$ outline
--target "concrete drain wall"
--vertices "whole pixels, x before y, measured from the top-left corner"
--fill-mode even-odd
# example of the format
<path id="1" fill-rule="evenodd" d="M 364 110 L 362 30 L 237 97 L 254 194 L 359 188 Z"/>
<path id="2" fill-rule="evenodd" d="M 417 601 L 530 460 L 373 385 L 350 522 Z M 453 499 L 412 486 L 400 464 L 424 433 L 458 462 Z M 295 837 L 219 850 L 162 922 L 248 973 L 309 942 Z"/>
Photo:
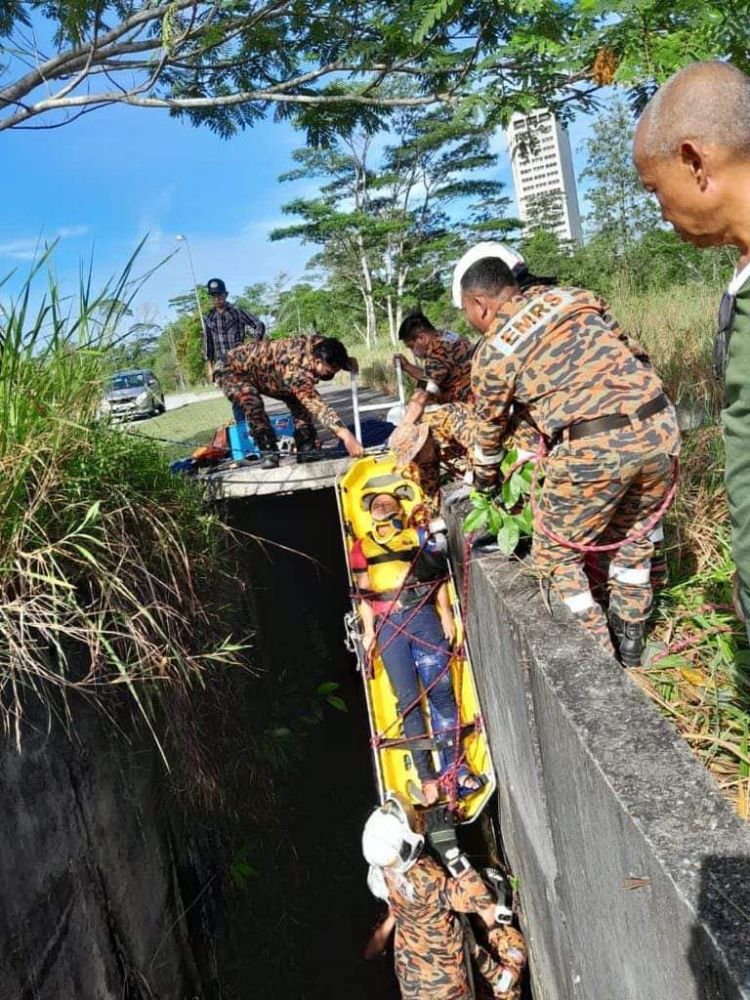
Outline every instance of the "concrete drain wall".
<path id="1" fill-rule="evenodd" d="M 505 847 L 520 884 L 524 923 L 531 947 L 535 1000 L 731 1000 L 750 997 L 750 834 L 680 738 L 619 666 L 602 654 L 560 605 L 549 611 L 527 569 L 498 555 L 472 561 L 469 638 L 499 782 L 500 819 Z M 453 524 L 455 553 L 461 551 L 460 531 Z"/>

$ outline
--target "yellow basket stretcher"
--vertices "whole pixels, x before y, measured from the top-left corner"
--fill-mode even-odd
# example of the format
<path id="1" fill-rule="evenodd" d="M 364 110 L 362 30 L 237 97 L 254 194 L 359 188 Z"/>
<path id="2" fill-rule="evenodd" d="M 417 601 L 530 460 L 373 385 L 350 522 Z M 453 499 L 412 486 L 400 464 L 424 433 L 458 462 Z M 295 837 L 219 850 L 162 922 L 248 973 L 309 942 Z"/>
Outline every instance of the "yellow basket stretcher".
<path id="1" fill-rule="evenodd" d="M 348 644 L 357 657 L 363 684 L 371 733 L 372 754 L 379 798 L 382 804 L 388 792 L 394 792 L 417 805 L 413 792 L 420 784 L 408 745 L 404 740 L 396 699 L 380 655 L 376 651 L 369 679 L 361 639 L 360 600 L 352 598 L 352 612 L 346 616 Z M 471 823 L 478 817 L 495 790 L 496 782 L 467 648 L 454 580 L 451 572 L 447 585 L 456 622 L 458 655 L 454 656 L 451 669 L 460 718 L 464 761 L 475 775 L 484 775 L 485 782 L 477 791 L 458 801 L 455 818 L 461 823 Z M 368 455 L 353 462 L 350 468 L 337 479 L 336 492 L 350 584 L 353 593 L 355 588 L 349 559 L 353 543 L 371 529 L 370 513 L 362 507 L 362 493 L 372 493 L 375 486 L 379 493 L 397 492 L 408 519 L 423 502 L 419 486 L 396 471 L 394 455 Z M 422 710 L 429 739 L 429 713 L 423 703 Z"/>

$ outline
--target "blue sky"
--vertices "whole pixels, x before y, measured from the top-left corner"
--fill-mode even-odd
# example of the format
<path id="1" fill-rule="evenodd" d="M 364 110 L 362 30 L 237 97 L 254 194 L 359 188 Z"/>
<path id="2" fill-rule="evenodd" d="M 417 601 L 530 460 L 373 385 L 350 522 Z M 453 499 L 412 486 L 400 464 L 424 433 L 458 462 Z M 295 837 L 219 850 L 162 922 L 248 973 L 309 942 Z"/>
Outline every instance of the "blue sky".
<path id="1" fill-rule="evenodd" d="M 0 186 L 5 196 L 0 222 L 0 276 L 15 267 L 23 273 L 41 240 L 60 239 L 54 262 L 60 284 L 73 291 L 81 260 L 88 262 L 93 251 L 96 277 L 101 283 L 121 268 L 140 239 L 150 236 L 140 259 L 145 270 L 179 247 L 174 235 L 187 233 L 192 247 L 198 281 L 223 276 L 232 294 L 257 281 L 271 281 L 282 272 L 299 278 L 313 249 L 292 241 L 269 243 L 267 233 L 287 220 L 280 207 L 296 195 L 309 193 L 309 182 L 278 184 L 277 177 L 291 166 L 291 151 L 304 143 L 304 136 L 287 125 L 267 121 L 227 141 L 156 110 L 122 108 L 98 109 L 69 126 L 47 131 L 10 131 L 0 134 Z M 187 254 L 181 249 L 149 282 L 139 297 L 140 311 L 161 323 L 169 317 L 168 298 L 192 287 Z M 577 149 L 589 124 L 585 119 L 574 124 L 571 135 L 577 169 L 581 166 Z M 502 157 L 500 176 L 512 195 L 512 182 L 506 154 Z"/>

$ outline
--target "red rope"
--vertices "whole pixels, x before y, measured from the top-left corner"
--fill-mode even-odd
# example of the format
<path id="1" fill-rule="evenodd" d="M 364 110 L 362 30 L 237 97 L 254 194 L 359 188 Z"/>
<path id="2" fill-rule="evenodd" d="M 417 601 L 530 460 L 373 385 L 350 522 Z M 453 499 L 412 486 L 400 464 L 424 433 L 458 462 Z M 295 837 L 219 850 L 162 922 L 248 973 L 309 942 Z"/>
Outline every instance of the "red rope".
<path id="1" fill-rule="evenodd" d="M 456 703 L 456 724 L 453 729 L 455 754 L 453 763 L 442 772 L 439 783 L 445 788 L 448 801 L 448 808 L 455 811 L 458 801 L 458 771 L 466 756 L 460 750 L 463 667 L 464 663 L 465 629 L 464 613 L 461 607 L 462 640 L 459 646 L 452 651 L 446 665 L 416 699 L 399 713 L 401 721 L 411 712 L 421 706 L 422 699 L 448 674 L 454 661 L 458 660 L 459 668 L 458 684 L 454 686 L 454 696 Z M 448 578 L 439 578 L 411 609 L 406 620 L 396 625 L 384 645 L 379 643 L 380 636 L 390 616 L 394 611 L 402 593 L 406 589 L 425 585 L 418 582 L 407 584 L 409 577 L 429 540 L 429 533 L 425 537 L 413 558 L 401 584 L 390 601 L 388 611 L 382 615 L 375 632 L 371 651 L 366 654 L 370 667 L 375 648 L 379 646 L 380 656 L 400 634 L 424 648 L 436 652 L 445 652 L 444 647 L 408 633 L 408 627 L 416 616 Z M 375 747 L 379 746 L 394 724 L 398 722 L 398 717 L 384 731 L 375 733 L 370 743 Z M 427 729 L 422 735 L 410 737 L 402 736 L 397 745 L 406 745 L 431 736 Z M 433 732 L 432 739 L 442 734 Z"/>
<path id="2" fill-rule="evenodd" d="M 661 520 L 672 502 L 677 490 L 679 478 L 679 462 L 676 456 L 674 460 L 674 476 L 672 484 L 660 506 L 644 523 L 641 528 L 617 542 L 601 545 L 584 545 L 558 535 L 544 524 L 536 500 L 536 491 L 538 480 L 538 472 L 541 462 L 547 454 L 543 439 L 540 437 L 535 463 L 530 496 L 531 509 L 534 516 L 534 529 L 539 531 L 556 544 L 580 553 L 594 553 L 615 551 L 627 544 L 638 541 L 646 537 Z"/>

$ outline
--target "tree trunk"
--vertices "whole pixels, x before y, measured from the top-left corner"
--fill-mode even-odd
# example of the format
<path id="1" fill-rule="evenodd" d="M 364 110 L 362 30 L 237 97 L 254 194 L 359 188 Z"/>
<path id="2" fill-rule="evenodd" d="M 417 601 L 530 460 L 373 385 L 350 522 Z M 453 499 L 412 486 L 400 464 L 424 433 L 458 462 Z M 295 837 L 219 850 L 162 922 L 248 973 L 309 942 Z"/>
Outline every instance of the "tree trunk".
<path id="1" fill-rule="evenodd" d="M 398 269 L 397 282 L 396 320 L 396 332 L 400 328 L 403 316 L 403 296 L 409 267 L 403 267 Z"/>
<path id="2" fill-rule="evenodd" d="M 373 289 L 372 277 L 369 264 L 361 235 L 357 239 L 359 247 L 362 276 L 361 289 L 365 305 L 366 321 L 366 340 L 368 349 L 373 346 L 377 338 L 377 325 Z"/>

